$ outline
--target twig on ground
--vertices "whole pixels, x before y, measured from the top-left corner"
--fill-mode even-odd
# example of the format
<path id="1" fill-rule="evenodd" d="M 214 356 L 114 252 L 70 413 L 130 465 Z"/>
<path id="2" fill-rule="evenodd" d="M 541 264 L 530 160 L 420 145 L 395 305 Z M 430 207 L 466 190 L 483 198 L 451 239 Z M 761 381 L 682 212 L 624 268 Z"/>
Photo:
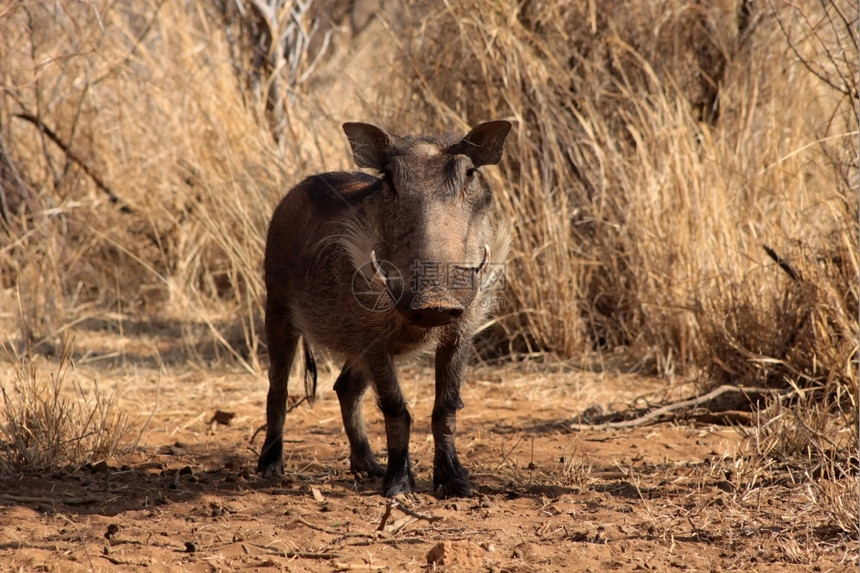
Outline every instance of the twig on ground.
<path id="1" fill-rule="evenodd" d="M 737 425 L 744 426 L 752 426 L 755 422 L 755 418 L 754 413 L 735 410 L 728 410 L 720 412 L 709 412 L 695 413 L 690 415 L 690 419 L 703 424 Z"/>
<path id="2" fill-rule="evenodd" d="M 376 537 L 372 534 L 353 532 L 345 532 L 319 526 L 311 523 L 302 518 L 297 518 L 294 522 L 321 532 L 342 537 L 366 537 L 364 538 Z"/>
<path id="3" fill-rule="evenodd" d="M 322 559 L 330 559 L 345 558 L 344 554 L 336 552 L 317 552 L 295 551 L 281 549 L 276 547 L 245 542 L 242 546 L 246 553 L 250 554 L 246 547 L 250 546 L 263 550 L 265 555 L 274 555 L 289 558 Z"/>
<path id="4" fill-rule="evenodd" d="M 753 394 L 768 394 L 773 395 L 783 393 L 786 389 L 773 389 L 757 387 L 740 387 L 728 385 L 723 385 L 708 393 L 697 397 L 669 404 L 633 419 L 593 425 L 587 424 L 571 424 L 570 428 L 575 430 L 590 429 L 617 429 L 637 427 L 658 421 L 661 416 L 682 410 L 702 405 L 724 394 L 731 393 L 740 393 L 744 395 Z"/>
<path id="5" fill-rule="evenodd" d="M 108 554 L 101 554 L 100 557 L 105 559 L 111 563 L 115 565 L 133 566 L 137 568 L 143 568 L 147 567 L 147 564 L 143 562 L 137 562 L 122 560 L 112 556 Z"/>
<path id="6" fill-rule="evenodd" d="M 424 514 L 413 510 L 405 506 L 400 502 L 396 500 L 392 500 L 392 505 L 406 514 L 410 516 L 420 520 L 424 520 L 430 522 L 442 521 L 445 519 L 444 516 L 440 516 Z"/>
<path id="7" fill-rule="evenodd" d="M 443 521 L 445 516 L 437 516 L 420 513 L 406 507 L 398 499 L 390 499 L 387 504 L 385 511 L 378 526 L 377 531 L 383 531 L 389 518 L 394 509 L 398 509 L 407 515 L 413 518 L 430 522 Z M 392 525 L 395 531 L 400 529 L 409 522 L 401 523 L 397 522 Z M 395 525 L 399 527 L 394 528 Z"/>
<path id="8" fill-rule="evenodd" d="M 335 571 L 379 571 L 389 568 L 385 565 L 357 564 L 335 562 L 333 565 Z"/>
<path id="9" fill-rule="evenodd" d="M 404 528 L 408 525 L 419 520 L 409 515 L 393 522 L 385 527 L 384 533 L 389 534 L 394 534 L 398 532 Z"/>
<path id="10" fill-rule="evenodd" d="M 152 410 L 151 410 L 147 419 L 142 426 L 132 449 L 133 452 L 137 451 L 141 439 L 144 432 L 148 426 L 157 410 L 158 406 L 158 401 L 160 390 L 160 383 L 163 370 L 163 361 L 159 352 L 159 371 L 156 380 L 156 384 L 154 402 Z"/>
<path id="11" fill-rule="evenodd" d="M 91 496 L 79 497 L 56 498 L 33 496 L 22 496 L 7 494 L 0 494 L 0 498 L 10 501 L 21 503 L 44 503 L 48 504 L 81 505 L 96 503 L 103 499 L 98 497 Z"/>

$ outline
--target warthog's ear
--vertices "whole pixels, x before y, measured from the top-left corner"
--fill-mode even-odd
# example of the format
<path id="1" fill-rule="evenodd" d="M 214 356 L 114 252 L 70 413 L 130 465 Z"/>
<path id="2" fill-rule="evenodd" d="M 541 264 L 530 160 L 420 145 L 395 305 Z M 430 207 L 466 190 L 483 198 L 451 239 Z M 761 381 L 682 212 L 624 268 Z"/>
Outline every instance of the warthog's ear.
<path id="1" fill-rule="evenodd" d="M 472 129 L 457 146 L 457 152 L 468 156 L 476 167 L 484 165 L 494 165 L 499 163 L 502 157 L 505 140 L 511 128 L 511 122 L 504 120 L 497 120 L 480 124 Z"/>
<path id="2" fill-rule="evenodd" d="M 360 167 L 382 170 L 388 162 L 390 150 L 390 138 L 386 132 L 371 124 L 356 122 L 347 122 L 342 126 L 349 140 L 354 156 L 355 163 Z"/>

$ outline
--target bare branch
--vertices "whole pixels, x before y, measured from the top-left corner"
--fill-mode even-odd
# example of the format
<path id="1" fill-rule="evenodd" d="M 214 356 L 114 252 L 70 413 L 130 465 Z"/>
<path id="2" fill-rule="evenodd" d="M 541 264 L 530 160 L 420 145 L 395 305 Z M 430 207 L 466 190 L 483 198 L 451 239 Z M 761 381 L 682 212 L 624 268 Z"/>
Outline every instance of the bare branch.
<path id="1" fill-rule="evenodd" d="M 787 392 L 783 389 L 774 389 L 755 387 L 740 387 L 728 385 L 723 385 L 708 393 L 697 397 L 669 404 L 647 413 L 634 419 L 593 425 L 587 424 L 571 424 L 570 428 L 575 430 L 592 429 L 614 429 L 631 428 L 657 422 L 662 417 L 668 414 L 702 405 L 707 403 L 727 393 L 738 393 L 744 396 L 751 394 L 764 394 L 777 395 Z"/>
<path id="2" fill-rule="evenodd" d="M 99 175 L 82 159 L 73 151 L 69 147 L 62 139 L 37 116 L 29 113 L 17 113 L 13 116 L 22 119 L 34 125 L 62 150 L 70 160 L 76 164 L 91 178 L 98 188 L 109 196 L 110 202 L 115 204 L 122 203 L 120 210 L 124 213 L 131 213 L 134 211 L 122 200 L 104 183 Z"/>

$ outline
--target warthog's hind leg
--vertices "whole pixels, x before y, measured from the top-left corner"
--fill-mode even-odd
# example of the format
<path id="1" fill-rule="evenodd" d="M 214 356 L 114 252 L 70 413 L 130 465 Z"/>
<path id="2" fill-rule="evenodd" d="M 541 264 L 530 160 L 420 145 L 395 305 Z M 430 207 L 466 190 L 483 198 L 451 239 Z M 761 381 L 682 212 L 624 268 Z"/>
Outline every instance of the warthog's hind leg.
<path id="1" fill-rule="evenodd" d="M 265 325 L 270 363 L 266 416 L 266 437 L 261 450 L 257 468 L 257 472 L 265 476 L 282 476 L 284 471 L 283 458 L 283 431 L 286 413 L 288 379 L 300 335 L 289 319 L 289 313 L 285 308 L 267 303 Z"/>

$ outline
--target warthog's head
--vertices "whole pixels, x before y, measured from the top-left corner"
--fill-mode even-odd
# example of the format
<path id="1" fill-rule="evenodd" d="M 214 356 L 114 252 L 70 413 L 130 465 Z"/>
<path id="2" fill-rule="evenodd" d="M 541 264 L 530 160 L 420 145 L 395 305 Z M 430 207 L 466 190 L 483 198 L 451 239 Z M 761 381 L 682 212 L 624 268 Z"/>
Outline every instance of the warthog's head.
<path id="1" fill-rule="evenodd" d="M 490 263 L 495 233 L 490 217 L 493 199 L 490 187 L 479 169 L 483 166 L 497 164 L 501 158 L 505 139 L 511 127 L 508 121 L 492 121 L 476 126 L 464 138 L 397 137 L 366 123 L 346 123 L 343 127 L 348 137 L 358 166 L 377 170 L 381 176 L 377 190 L 368 204 L 367 217 L 372 220 L 354 222 L 361 228 L 362 239 L 352 243 L 350 250 L 354 264 L 375 276 L 370 278 L 386 289 L 397 308 L 412 324 L 424 327 L 442 326 L 460 318 L 474 299 Z"/>

